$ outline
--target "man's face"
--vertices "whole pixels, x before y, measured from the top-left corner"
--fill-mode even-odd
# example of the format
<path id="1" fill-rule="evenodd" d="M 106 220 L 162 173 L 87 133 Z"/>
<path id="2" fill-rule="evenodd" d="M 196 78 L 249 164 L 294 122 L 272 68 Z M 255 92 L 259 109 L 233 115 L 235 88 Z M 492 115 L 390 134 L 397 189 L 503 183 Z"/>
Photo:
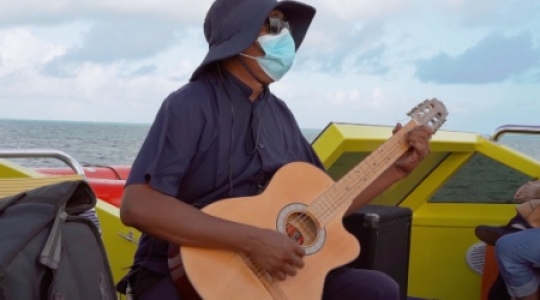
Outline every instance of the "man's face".
<path id="1" fill-rule="evenodd" d="M 265 23 L 260 30 L 259 35 L 260 36 L 271 34 L 279 34 L 275 29 L 280 30 L 283 26 L 283 24 L 277 24 L 276 21 L 279 20 L 283 21 L 285 20 L 284 15 L 280 10 L 274 10 L 269 13 L 268 19 L 265 22 Z M 267 76 L 265 72 L 261 68 L 255 60 L 249 59 L 245 61 L 249 67 L 255 74 L 259 78 L 263 80 L 264 82 L 269 83 L 273 82 L 273 80 Z M 253 44 L 248 47 L 243 53 L 247 55 L 255 57 L 263 56 L 266 55 L 256 40 Z M 270 18 L 274 18 L 278 20 L 276 20 L 270 21 Z"/>

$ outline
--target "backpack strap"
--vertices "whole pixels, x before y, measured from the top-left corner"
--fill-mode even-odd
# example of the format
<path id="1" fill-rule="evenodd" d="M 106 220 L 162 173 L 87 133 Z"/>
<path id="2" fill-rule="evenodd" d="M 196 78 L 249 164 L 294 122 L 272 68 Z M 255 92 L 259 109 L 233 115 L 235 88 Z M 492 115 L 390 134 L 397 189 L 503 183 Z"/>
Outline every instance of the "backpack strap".
<path id="1" fill-rule="evenodd" d="M 67 217 L 67 213 L 65 211 L 65 205 L 62 205 L 59 209 L 56 216 L 48 237 L 42 250 L 40 257 L 40 263 L 54 270 L 58 269 L 60 263 L 61 249 L 61 226 L 65 221 Z"/>

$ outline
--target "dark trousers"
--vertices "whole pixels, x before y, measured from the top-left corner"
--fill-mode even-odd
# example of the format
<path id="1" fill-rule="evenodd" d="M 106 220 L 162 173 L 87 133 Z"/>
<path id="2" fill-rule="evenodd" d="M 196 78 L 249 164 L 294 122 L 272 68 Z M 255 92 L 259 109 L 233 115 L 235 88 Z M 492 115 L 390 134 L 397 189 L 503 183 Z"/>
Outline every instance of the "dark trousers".
<path id="1" fill-rule="evenodd" d="M 400 300 L 400 287 L 391 277 L 382 272 L 374 270 L 344 268 L 340 268 L 330 272 L 326 278 L 323 293 L 323 300 Z"/>
<path id="2" fill-rule="evenodd" d="M 326 278 L 323 293 L 323 300 L 396 300 L 400 299 L 399 292 L 399 286 L 390 276 L 378 271 L 361 269 L 339 268 L 329 273 Z M 181 300 L 173 285 L 172 281 L 169 276 L 166 276 L 144 269 L 139 270 L 133 280 L 133 295 L 135 300 L 151 300 L 155 299 L 166 300 Z"/>

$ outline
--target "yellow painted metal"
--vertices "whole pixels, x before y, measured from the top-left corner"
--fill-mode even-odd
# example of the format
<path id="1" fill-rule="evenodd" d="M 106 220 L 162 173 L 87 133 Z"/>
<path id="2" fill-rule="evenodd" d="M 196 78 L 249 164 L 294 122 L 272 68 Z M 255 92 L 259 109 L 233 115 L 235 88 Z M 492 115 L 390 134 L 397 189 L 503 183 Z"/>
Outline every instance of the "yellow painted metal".
<path id="1" fill-rule="evenodd" d="M 506 223 L 515 213 L 513 205 L 453 204 L 429 203 L 414 211 L 411 241 L 411 248 L 409 266 L 409 278 L 408 294 L 415 297 L 429 299 L 480 299 L 482 277 L 467 264 L 467 253 L 478 241 L 474 234 L 475 227 L 480 224 L 489 224 L 498 225 Z"/>
<path id="2" fill-rule="evenodd" d="M 540 167 L 537 161 L 509 148 L 492 142 L 480 136 L 474 144 L 474 152 L 453 153 L 427 178 L 417 188 L 401 205 L 410 207 L 414 210 L 411 243 L 409 278 L 409 294 L 416 297 L 423 298 L 452 299 L 479 299 L 481 291 L 481 275 L 474 272 L 466 262 L 467 251 L 480 241 L 474 236 L 474 228 L 481 224 L 501 225 L 507 223 L 509 219 L 515 215 L 515 205 L 509 204 L 428 203 L 428 199 L 476 153 L 480 153 L 512 168 L 532 177 L 539 177 Z"/>
<path id="3" fill-rule="evenodd" d="M 540 166 L 538 161 L 524 154 L 504 145 L 498 144 L 488 140 L 481 138 L 479 141 L 477 148 L 477 151 L 502 163 L 523 173 L 536 178 L 540 178 Z"/>
<path id="4" fill-rule="evenodd" d="M 395 185 L 374 200 L 373 204 L 398 205 L 411 208 L 413 212 L 413 221 L 411 233 L 411 249 L 410 253 L 408 294 L 414 297 L 430 299 L 456 299 L 471 300 L 480 298 L 481 288 L 481 275 L 472 270 L 466 259 L 467 251 L 479 242 L 474 233 L 474 228 L 480 224 L 505 224 L 515 213 L 514 205 L 508 204 L 428 203 L 429 199 L 453 177 L 476 153 L 480 153 L 522 173 L 532 177 L 539 177 L 540 171 L 539 162 L 521 153 L 472 133 L 438 131 L 430 142 L 431 154 L 410 176 Z M 342 155 L 353 152 L 360 153 L 368 153 L 374 150 L 391 136 L 392 127 L 333 123 L 322 133 L 314 144 L 314 148 L 327 168 L 339 160 Z"/>
<path id="5" fill-rule="evenodd" d="M 0 178 L 18 178 L 33 177 L 37 177 L 44 176 L 39 173 L 35 171 L 25 168 L 23 168 L 19 165 L 10 161 L 4 159 L 0 159 Z"/>
<path id="6" fill-rule="evenodd" d="M 449 154 L 444 161 L 441 162 L 431 173 L 431 174 L 422 180 L 410 195 L 401 202 L 400 206 L 411 208 L 414 211 L 426 204 L 426 201 L 432 197 L 434 193 L 444 185 L 447 180 L 453 176 L 456 171 L 470 159 L 474 152 L 458 152 Z"/>
<path id="7" fill-rule="evenodd" d="M 133 228 L 125 226 L 121 221 L 118 208 L 104 201 L 99 200 L 96 205 L 96 211 L 102 227 L 102 239 L 107 250 L 107 253 L 115 282 L 118 282 L 128 271 L 133 262 L 133 258 L 137 247 L 137 243 L 140 237 L 140 232 Z"/>
<path id="8" fill-rule="evenodd" d="M 33 178 L 29 177 L 23 178 L 0 178 L 0 197 L 5 197 L 13 195 L 36 188 L 65 181 L 70 181 L 81 180 L 83 176 L 77 175 L 68 175 L 64 176 L 59 176 L 43 177 Z"/>
<path id="9" fill-rule="evenodd" d="M 333 164 L 343 152 L 343 147 L 344 137 L 339 130 L 337 126 L 330 124 L 324 131 L 324 136 L 320 136 L 313 142 L 314 148 L 326 169 Z"/>

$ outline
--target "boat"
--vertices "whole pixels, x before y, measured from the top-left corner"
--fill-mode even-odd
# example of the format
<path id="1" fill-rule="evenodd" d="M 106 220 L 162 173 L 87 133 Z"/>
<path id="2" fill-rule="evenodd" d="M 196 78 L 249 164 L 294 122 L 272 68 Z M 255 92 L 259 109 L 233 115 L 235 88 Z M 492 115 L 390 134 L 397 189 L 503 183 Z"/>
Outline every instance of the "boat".
<path id="1" fill-rule="evenodd" d="M 515 204 L 511 201 L 514 191 L 525 182 L 540 178 L 540 160 L 500 143 L 500 138 L 507 134 L 540 134 L 540 127 L 521 125 L 505 125 L 498 128 L 489 136 L 471 132 L 438 130 L 430 142 L 431 153 L 407 178 L 397 183 L 372 201 L 371 205 L 408 208 L 411 212 L 410 233 L 407 237 L 407 275 L 404 281 L 407 296 L 411 299 L 440 299 L 461 300 L 486 299 L 487 292 L 497 273 L 492 247 L 478 240 L 474 233 L 475 227 L 483 224 L 502 225 L 515 215 Z M 98 197 L 96 209 L 115 282 L 123 276 L 130 265 L 140 234 L 137 230 L 123 225 L 119 218 L 119 208 L 122 190 L 129 172 L 129 166 L 82 166 L 68 154 L 59 150 L 23 150 L 0 150 L 0 183 L 6 185 L 4 179 L 15 178 L 29 182 L 28 188 L 67 176 L 79 176 L 89 182 Z M 312 145 L 333 179 L 337 180 L 366 157 L 391 136 L 393 126 L 330 122 L 313 141 Z M 54 157 L 68 164 L 67 168 L 31 169 L 23 167 L 9 160 L 18 157 Z"/>

